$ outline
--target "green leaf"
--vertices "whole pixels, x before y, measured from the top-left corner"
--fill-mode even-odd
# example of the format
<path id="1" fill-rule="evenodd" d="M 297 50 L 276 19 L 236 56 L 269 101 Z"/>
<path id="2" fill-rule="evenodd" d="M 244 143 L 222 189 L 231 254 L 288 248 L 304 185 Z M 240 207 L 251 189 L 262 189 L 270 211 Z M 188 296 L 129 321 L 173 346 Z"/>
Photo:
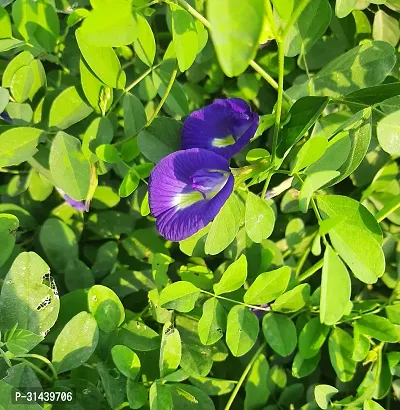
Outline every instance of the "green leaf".
<path id="1" fill-rule="evenodd" d="M 98 47 L 90 44 L 80 29 L 77 29 L 75 34 L 79 48 L 85 60 L 89 66 L 102 82 L 110 87 L 121 89 L 125 87 L 126 79 L 126 74 L 122 71 L 119 59 L 111 47 Z M 105 60 L 108 64 L 103 64 Z"/>
<path id="2" fill-rule="evenodd" d="M 120 300 L 113 290 L 101 285 L 96 285 L 91 287 L 88 294 L 88 306 L 89 310 L 93 315 L 100 329 L 106 332 L 109 332 L 118 328 L 125 320 L 125 313 L 124 308 Z"/>
<path id="3" fill-rule="evenodd" d="M 98 342 L 99 334 L 96 321 L 90 313 L 86 312 L 80 312 L 67 323 L 57 338 L 53 347 L 52 362 L 58 374 L 66 372 L 82 365 L 88 360 L 95 350 Z"/>
<path id="4" fill-rule="evenodd" d="M 10 409 L 19 405 L 14 403 L 12 399 L 17 391 L 20 391 L 10 384 L 7 383 L 7 381 L 0 380 L 0 405 L 4 409 Z M 23 404 L 23 410 L 41 410 L 44 408 L 37 403 L 31 402 L 29 403 Z M 21 396 L 23 393 L 21 391 Z"/>
<path id="5" fill-rule="evenodd" d="M 60 273 L 64 272 L 69 261 L 72 260 L 78 259 L 78 249 L 77 240 L 74 232 L 71 228 L 58 218 L 48 218 L 40 228 L 39 237 L 39 242 L 51 266 L 55 268 Z"/>
<path id="6" fill-rule="evenodd" d="M 350 14 L 353 10 L 356 10 L 358 1 L 360 0 L 338 0 L 336 1 L 335 12 L 337 17 L 339 18 L 343 18 Z"/>
<path id="7" fill-rule="evenodd" d="M 286 289 L 290 280 L 291 272 L 290 268 L 287 266 L 271 271 L 259 274 L 246 292 L 243 299 L 246 304 L 259 305 L 271 302 L 273 300 L 277 299 Z"/>
<path id="8" fill-rule="evenodd" d="M 274 5 L 274 9 L 278 14 L 279 17 L 283 20 L 289 20 L 289 18 L 293 11 L 294 0 L 288 0 L 284 1 L 278 0 L 272 0 L 272 4 Z"/>
<path id="9" fill-rule="evenodd" d="M 385 410 L 381 405 L 372 400 L 365 400 L 363 406 L 363 410 Z"/>
<path id="10" fill-rule="evenodd" d="M 171 6 L 172 27 L 173 43 L 180 71 L 183 72 L 190 68 L 196 57 L 198 49 L 198 35 L 193 17 L 185 10 L 178 6 Z"/>
<path id="11" fill-rule="evenodd" d="M 0 7 L 0 38 L 11 38 L 12 36 L 12 30 L 10 18 L 6 10 L 2 7 Z"/>
<path id="12" fill-rule="evenodd" d="M 141 364 L 140 360 L 136 353 L 126 346 L 120 345 L 115 345 L 111 350 L 111 355 L 114 362 L 120 372 L 126 377 L 130 379 L 134 380 L 139 373 L 140 372 Z"/>
<path id="13" fill-rule="evenodd" d="M 131 138 L 137 135 L 144 127 L 147 121 L 146 113 L 142 104 L 140 100 L 133 94 L 127 93 L 124 97 L 123 101 L 124 123 L 124 132 L 126 138 Z"/>
<path id="14" fill-rule="evenodd" d="M 237 82 L 239 90 L 241 91 L 246 99 L 251 100 L 255 99 L 257 97 L 260 87 L 259 82 L 256 76 L 257 75 L 245 73 L 240 75 Z"/>
<path id="15" fill-rule="evenodd" d="M 324 263 L 322 271 L 321 284 L 320 311 L 320 322 L 330 326 L 336 324 L 343 315 L 350 300 L 351 292 L 351 283 L 349 274 L 346 267 L 330 246 L 327 245 L 324 256 Z"/>
<path id="16" fill-rule="evenodd" d="M 85 96 L 87 100 L 92 107 L 96 112 L 100 114 L 106 111 L 110 108 L 113 101 L 113 90 L 101 81 L 99 79 L 92 71 L 89 66 L 82 57 L 79 64 L 81 77 L 81 85 Z M 101 118 L 106 119 L 105 116 Z"/>
<path id="17" fill-rule="evenodd" d="M 108 144 L 112 141 L 114 132 L 113 127 L 109 119 L 105 117 L 98 117 L 93 120 L 87 129 L 83 137 L 82 146 L 82 151 L 86 158 L 92 163 L 97 162 L 98 158 L 94 153 L 98 147 L 104 144 Z"/>
<path id="18" fill-rule="evenodd" d="M 166 322 L 163 327 L 161 343 L 159 364 L 160 372 L 160 376 L 163 377 L 168 374 L 173 373 L 178 367 L 180 363 L 181 359 L 182 350 L 181 339 L 179 331 L 175 328 L 171 322 Z"/>
<path id="19" fill-rule="evenodd" d="M 340 391 L 333 386 L 321 384 L 314 387 L 314 396 L 316 401 L 318 405 L 321 409 L 328 409 L 328 407 L 330 403 L 330 398 L 334 395 Z"/>
<path id="20" fill-rule="evenodd" d="M 319 351 L 317 355 L 316 355 L 309 359 L 304 359 L 298 351 L 294 358 L 292 366 L 292 372 L 293 376 L 297 378 L 301 378 L 305 377 L 309 375 L 315 371 L 319 363 L 321 355 Z"/>
<path id="21" fill-rule="evenodd" d="M 165 118 L 156 118 L 149 127 L 139 133 L 138 138 L 138 145 L 141 152 L 146 158 L 155 163 L 159 162 L 164 157 L 180 149 L 180 136 L 182 124 L 174 119 L 165 117 Z"/>
<path id="22" fill-rule="evenodd" d="M 268 382 L 266 376 L 269 371 L 269 365 L 266 358 L 264 354 L 260 353 L 251 368 L 245 384 L 245 390 L 246 394 L 244 404 L 244 410 L 250 410 L 256 408 L 262 407 L 268 400 L 270 393 L 268 386 Z"/>
<path id="23" fill-rule="evenodd" d="M 236 194 L 232 194 L 224 204 L 217 216 L 211 224 L 211 227 L 205 243 L 205 250 L 206 254 L 215 255 L 221 252 L 231 244 L 235 238 L 240 227 L 243 223 L 243 205 Z"/>
<path id="24" fill-rule="evenodd" d="M 174 409 L 195 409 L 202 410 L 216 410 L 213 402 L 211 399 L 205 392 L 198 388 L 187 384 L 167 384 L 166 386 L 168 387 L 171 393 L 173 404 Z"/>
<path id="25" fill-rule="evenodd" d="M 140 180 L 136 173 L 132 171 L 133 172 L 129 171 L 125 176 L 120 186 L 119 191 L 119 196 L 122 197 L 127 197 L 133 193 L 136 189 L 138 186 L 140 182 Z"/>
<path id="26" fill-rule="evenodd" d="M 47 0 L 39 0 L 35 3 L 37 4 L 36 28 L 34 32 L 34 36 L 41 46 L 45 48 L 48 52 L 52 52 L 56 45 L 56 43 L 60 33 L 59 21 L 56 10 L 52 2 L 48 2 Z M 32 24 L 28 22 L 27 25 Z"/>
<path id="27" fill-rule="evenodd" d="M 328 148 L 329 142 L 325 136 L 317 136 L 311 138 L 303 145 L 298 153 L 297 152 L 295 163 L 292 169 L 291 173 L 292 175 L 297 173 L 304 168 L 305 168 L 319 160 L 321 158 Z"/>
<path id="28" fill-rule="evenodd" d="M 134 42 L 134 49 L 136 54 L 142 62 L 151 67 L 153 64 L 156 52 L 156 45 L 154 35 L 152 30 L 149 24 L 145 18 L 139 14 L 136 14 L 137 24 L 137 38 Z"/>
<path id="29" fill-rule="evenodd" d="M 334 247 L 344 261 L 350 268 L 357 278 L 366 283 L 375 283 L 379 277 L 383 274 L 385 267 L 385 260 L 381 245 L 381 230 L 376 220 L 363 205 L 352 199 L 342 196 L 328 195 L 326 196 L 318 196 L 317 201 L 318 207 L 324 219 L 338 217 L 343 218 L 341 222 L 333 227 L 329 232 L 330 238 Z"/>
<path id="30" fill-rule="evenodd" d="M 33 85 L 34 79 L 33 72 L 30 66 L 24 66 L 17 70 L 12 79 L 11 86 L 11 92 L 16 102 L 21 103 L 25 102 L 28 98 Z"/>
<path id="31" fill-rule="evenodd" d="M 27 354 L 44 339 L 43 337 L 24 329 L 17 329 L 13 332 L 11 337 L 7 339 L 6 344 L 8 350 L 15 355 Z"/>
<path id="32" fill-rule="evenodd" d="M 92 113 L 93 109 L 86 104 L 81 97 L 76 87 L 69 87 L 60 93 L 53 102 L 50 110 L 49 119 L 49 126 L 63 130 L 82 120 Z"/>
<path id="33" fill-rule="evenodd" d="M 65 284 L 70 292 L 79 289 L 84 288 L 88 288 L 94 285 L 94 279 L 90 269 L 86 264 L 78 259 L 68 261 L 68 262 L 65 268 L 64 276 Z"/>
<path id="34" fill-rule="evenodd" d="M 216 295 L 232 292 L 238 289 L 243 285 L 246 280 L 247 276 L 247 261 L 246 257 L 243 253 L 239 258 L 239 259 L 232 263 L 227 269 L 224 273 L 221 279 L 218 283 L 214 285 L 214 291 Z"/>
<path id="35" fill-rule="evenodd" d="M 285 39 L 285 55 L 288 57 L 293 57 L 299 54 L 306 54 L 307 52 L 325 32 L 329 25 L 331 20 L 331 8 L 328 0 L 310 0 L 295 23 L 289 31 Z"/>
<path id="36" fill-rule="evenodd" d="M 293 87 L 286 92 L 293 98 L 298 98 L 302 96 L 309 95 L 313 89 L 313 94 L 339 97 L 360 89 L 377 85 L 381 83 L 391 71 L 395 63 L 394 49 L 390 44 L 380 41 L 371 41 L 354 48 L 334 59 L 308 81 L 302 84 Z"/>
<path id="37" fill-rule="evenodd" d="M 275 219 L 275 215 L 269 204 L 264 200 L 251 192 L 249 192 L 246 199 L 245 218 L 246 233 L 253 242 L 260 243 L 271 235 L 274 227 Z"/>
<path id="38" fill-rule="evenodd" d="M 381 120 L 380 120 L 377 126 L 377 136 L 380 144 L 383 150 L 393 156 L 400 155 L 400 130 L 399 111 L 396 111 L 386 116 Z"/>
<path id="39" fill-rule="evenodd" d="M 202 343 L 205 345 L 211 345 L 215 343 L 223 337 L 223 333 L 226 328 L 227 313 L 222 305 L 217 298 L 209 298 L 203 305 L 203 312 L 201 317 L 198 323 L 198 334 Z"/>
<path id="40" fill-rule="evenodd" d="M 297 286 L 291 290 L 278 297 L 272 305 L 272 310 L 284 313 L 295 312 L 299 310 L 305 306 L 309 302 L 310 298 L 310 284 L 302 284 Z"/>
<path id="41" fill-rule="evenodd" d="M 37 152 L 36 148 L 43 133 L 44 132 L 36 128 L 24 127 L 17 127 L 19 128 L 9 129 L 1 134 L 0 143 L 0 167 L 3 167 L 13 165 L 17 165 L 29 159 Z"/>
<path id="42" fill-rule="evenodd" d="M 166 385 L 156 381 L 151 386 L 149 393 L 150 410 L 173 410 L 172 398 L 169 390 Z"/>
<path id="43" fill-rule="evenodd" d="M 259 323 L 257 318 L 254 313 L 250 311 L 247 307 L 239 305 L 235 305 L 229 312 L 227 320 L 226 342 L 232 354 L 236 357 L 240 357 L 247 353 L 254 345 L 257 339 L 259 331 Z"/>
<path id="44" fill-rule="evenodd" d="M 19 69 L 25 66 L 28 66 L 34 58 L 30 52 L 24 51 L 13 58 L 8 64 L 3 74 L 2 79 L 2 87 L 11 87 L 13 77 Z"/>
<path id="45" fill-rule="evenodd" d="M 276 353 L 283 357 L 289 356 L 294 350 L 297 344 L 297 340 L 296 327 L 290 318 L 280 314 L 274 313 L 268 313 L 263 319 L 262 328 L 266 341 Z"/>
<path id="46" fill-rule="evenodd" d="M 325 326 L 326 325 L 320 323 L 319 318 L 313 318 L 305 324 L 299 335 L 299 351 L 304 359 L 309 359 L 317 355 L 325 341 L 326 338 L 329 332 L 329 327 Z"/>
<path id="47" fill-rule="evenodd" d="M 13 251 L 16 240 L 15 232 L 16 232 L 19 226 L 19 222 L 17 217 L 11 214 L 0 213 L 0 241 L 1 245 L 0 252 L 0 268 L 8 259 Z"/>
<path id="48" fill-rule="evenodd" d="M 46 86 L 47 84 L 46 74 L 45 70 L 41 61 L 35 59 L 29 63 L 29 68 L 30 68 L 33 75 L 33 83 L 30 90 L 29 97 L 30 100 L 34 100 L 33 99 L 39 90 L 41 88 Z"/>
<path id="49" fill-rule="evenodd" d="M 300 192 L 298 199 L 299 199 L 299 208 L 303 213 L 307 213 L 310 201 L 314 192 L 318 190 L 330 181 L 336 177 L 340 175 L 340 173 L 336 171 L 321 171 L 312 174 L 307 177 L 302 186 Z"/>
<path id="50" fill-rule="evenodd" d="M 90 184 L 90 163 L 82 152 L 80 141 L 76 138 L 61 131 L 56 134 L 52 143 L 49 162 L 52 176 L 56 185 L 72 198 L 76 200 L 82 200 L 86 199 Z"/>
<path id="51" fill-rule="evenodd" d="M 356 321 L 355 327 L 357 327 L 357 331 L 364 335 L 371 336 L 371 337 L 380 341 L 393 343 L 398 341 L 399 338 L 397 333 L 396 328 L 389 320 L 383 317 L 376 315 L 366 315 Z"/>
<path id="52" fill-rule="evenodd" d="M 173 309 L 184 313 L 189 312 L 193 309 L 198 298 L 200 293 L 200 290 L 190 282 L 183 281 L 179 281 L 171 284 L 162 290 L 160 296 L 160 306 L 167 309 Z"/>
<path id="53" fill-rule="evenodd" d="M 277 153 L 280 164 L 288 154 L 290 150 L 304 135 L 317 120 L 328 104 L 329 100 L 324 97 L 304 97 L 295 102 L 289 111 L 290 115 L 290 119 L 287 125 L 283 129 L 281 135 L 281 139 L 277 149 Z"/>
<path id="54" fill-rule="evenodd" d="M 7 105 L 8 105 L 10 96 L 9 93 L 9 91 L 5 88 L 1 88 L 0 86 L 0 112 L 3 112 Z"/>
<path id="55" fill-rule="evenodd" d="M 369 338 L 363 335 L 358 331 L 357 327 L 355 327 L 354 330 L 354 347 L 352 356 L 352 360 L 353 360 L 357 362 L 363 361 L 367 356 L 370 348 L 370 342 Z"/>
<path id="56" fill-rule="evenodd" d="M 392 17 L 386 13 L 382 10 L 378 10 L 375 14 L 374 18 L 372 35 L 374 40 L 379 40 L 384 41 L 390 44 L 395 47 L 399 41 L 400 37 L 400 29 L 398 20 Z"/>
<path id="57" fill-rule="evenodd" d="M 120 153 L 116 147 L 110 144 L 102 144 L 97 147 L 95 153 L 96 151 L 96 156 L 101 160 L 107 163 L 117 163 L 121 161 Z"/>
<path id="58" fill-rule="evenodd" d="M 234 389 L 236 382 L 229 380 L 216 379 L 211 377 L 197 377 L 192 376 L 189 379 L 192 384 L 199 388 L 210 396 L 218 395 L 218 396 L 226 394 L 230 392 Z"/>
<path id="59" fill-rule="evenodd" d="M 113 0 L 101 2 L 85 19 L 82 25 L 81 31 L 86 38 L 88 42 L 96 46 L 109 47 L 117 47 L 133 43 L 137 37 L 137 24 L 132 12 L 132 2 L 129 0 Z"/>
<path id="60" fill-rule="evenodd" d="M 329 339 L 329 357 L 336 374 L 340 381 L 345 382 L 352 380 L 356 367 L 356 362 L 352 361 L 353 341 L 350 335 L 345 331 L 337 327 L 331 333 Z"/>
<path id="61" fill-rule="evenodd" d="M 130 408 L 134 409 L 138 409 L 142 407 L 147 402 L 148 398 L 148 392 L 146 388 L 141 384 L 132 380 L 133 379 L 128 379 L 127 384 L 127 397 L 129 404 Z"/>
<path id="62" fill-rule="evenodd" d="M 258 41 L 263 27 L 264 7 L 265 2 L 262 0 L 249 0 L 245 2 L 238 2 L 234 0 L 223 0 L 219 1 L 209 1 L 207 4 L 207 15 L 211 25 L 211 34 L 218 58 L 222 69 L 228 77 L 233 77 L 242 74 L 248 66 L 251 60 L 255 57 L 258 45 Z"/>
<path id="63" fill-rule="evenodd" d="M 37 9 L 37 4 L 32 0 L 16 0 L 12 7 L 12 15 L 15 25 L 16 29 L 22 37 L 26 40 L 30 40 L 33 36 L 36 29 Z"/>
<path id="64" fill-rule="evenodd" d="M 117 343 L 128 347 L 136 351 L 149 351 L 159 349 L 160 345 L 160 339 L 158 333 L 143 323 L 136 320 L 131 320 L 128 322 L 123 324 L 118 330 Z"/>

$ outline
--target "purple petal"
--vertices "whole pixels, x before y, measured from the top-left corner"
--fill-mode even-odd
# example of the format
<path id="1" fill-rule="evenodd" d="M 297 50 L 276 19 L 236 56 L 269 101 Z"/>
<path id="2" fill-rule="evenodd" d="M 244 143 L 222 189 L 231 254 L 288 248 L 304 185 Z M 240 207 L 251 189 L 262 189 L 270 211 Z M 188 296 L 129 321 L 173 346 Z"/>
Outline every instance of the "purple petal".
<path id="1" fill-rule="evenodd" d="M 1 118 L 5 121 L 11 124 L 12 124 L 12 120 L 8 113 L 5 111 L 4 111 L 0 113 L 0 118 Z"/>
<path id="2" fill-rule="evenodd" d="M 212 104 L 193 112 L 185 121 L 182 130 L 182 138 L 181 149 L 198 148 L 204 148 L 215 152 L 223 156 L 228 159 L 240 151 L 250 140 L 254 136 L 258 126 L 259 118 L 258 114 L 251 111 L 250 106 L 243 100 L 235 98 L 231 99 L 217 99 Z"/>
<path id="3" fill-rule="evenodd" d="M 208 150 L 194 148 L 173 153 L 162 159 L 152 171 L 149 181 L 149 204 L 152 215 L 156 218 L 157 229 L 162 236 L 171 241 L 181 241 L 191 236 L 213 220 L 232 192 L 234 183 L 234 179 L 229 168 L 228 160 Z"/>
<path id="4" fill-rule="evenodd" d="M 66 203 L 67 203 L 73 208 L 79 211 L 86 211 L 86 204 L 83 202 L 75 200 L 67 195 L 65 193 L 64 195 L 64 199 Z"/>

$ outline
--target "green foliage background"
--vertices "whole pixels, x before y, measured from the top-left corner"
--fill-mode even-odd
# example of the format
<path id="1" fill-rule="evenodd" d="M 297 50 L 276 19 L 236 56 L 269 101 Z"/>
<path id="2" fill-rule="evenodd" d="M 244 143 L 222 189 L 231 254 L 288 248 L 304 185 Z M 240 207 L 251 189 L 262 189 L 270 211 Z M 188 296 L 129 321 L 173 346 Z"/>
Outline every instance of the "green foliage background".
<path id="1" fill-rule="evenodd" d="M 12 123 L 0 120 L 0 410 L 22 409 L 11 400 L 15 391 L 72 391 L 75 403 L 26 403 L 24 410 L 93 409 L 209 410 L 216 409 L 398 409 L 400 398 L 400 198 L 399 169 L 400 141 L 399 0 L 190 0 L 0 0 L 0 113 L 6 112 Z M 168 242 L 158 235 L 148 206 L 147 181 L 154 164 L 180 147 L 181 125 L 187 115 L 219 98 L 245 98 L 261 116 L 260 126 L 251 144 L 234 157 L 235 191 L 210 225 L 181 243 Z M 90 203 L 89 213 L 75 210 L 62 200 L 61 191 L 75 200 Z"/>

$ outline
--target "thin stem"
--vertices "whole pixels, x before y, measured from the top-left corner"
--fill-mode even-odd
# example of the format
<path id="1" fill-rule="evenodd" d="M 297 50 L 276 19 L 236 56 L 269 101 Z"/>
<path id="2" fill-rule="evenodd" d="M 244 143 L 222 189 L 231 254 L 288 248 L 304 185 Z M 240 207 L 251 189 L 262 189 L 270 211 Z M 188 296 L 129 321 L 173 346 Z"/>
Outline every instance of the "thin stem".
<path id="1" fill-rule="evenodd" d="M 178 70 L 176 67 L 172 73 L 171 77 L 164 94 L 161 100 L 150 119 L 147 122 L 137 133 L 130 137 L 117 142 L 112 145 L 117 146 L 125 143 L 136 137 L 140 132 L 151 125 L 151 124 L 158 114 L 165 102 L 168 97 L 173 85 L 177 75 Z"/>
<path id="2" fill-rule="evenodd" d="M 263 342 L 257 350 L 244 370 L 229 399 L 226 405 L 224 410 L 229 410 L 235 399 L 237 395 L 237 394 L 245 380 L 252 367 L 257 359 L 260 353 L 264 350 L 266 346 L 266 342 Z"/>
<path id="3" fill-rule="evenodd" d="M 324 258 L 322 258 L 309 269 L 307 269 L 304 273 L 300 275 L 297 279 L 300 282 L 302 282 L 307 279 L 311 276 L 315 274 L 314 273 L 320 270 L 324 264 Z"/>
<path id="4" fill-rule="evenodd" d="M 137 85 L 154 70 L 159 67 L 162 63 L 158 63 L 147 70 L 140 76 L 127 87 L 118 97 L 115 101 L 112 106 L 109 110 L 106 116 L 107 116 L 115 109 L 122 97 L 135 87 Z"/>
<path id="5" fill-rule="evenodd" d="M 182 0 L 178 0 L 178 3 L 185 9 L 194 17 L 200 21 L 203 25 L 209 29 L 211 28 L 211 25 L 209 21 L 203 16 L 199 13 L 189 4 L 186 1 Z"/>
<path id="6" fill-rule="evenodd" d="M 228 301 L 232 303 L 237 304 L 253 309 L 261 310 L 263 311 L 270 312 L 271 310 L 269 307 L 265 308 L 258 306 L 248 304 L 235 300 L 231 299 L 218 295 L 216 295 L 210 292 L 204 290 L 200 290 L 201 292 L 210 296 L 223 300 Z"/>
<path id="7" fill-rule="evenodd" d="M 162 98 L 160 102 L 156 108 L 153 114 L 146 124 L 145 127 L 147 128 L 157 116 L 164 104 L 169 95 L 175 81 L 178 72 L 178 68 L 176 66 L 172 73 L 169 82 Z"/>
<path id="8" fill-rule="evenodd" d="M 339 104 L 352 105 L 356 107 L 365 108 L 370 108 L 377 113 L 383 116 L 386 114 L 382 111 L 373 106 L 366 104 L 358 102 L 340 99 L 331 99 L 331 102 L 334 103 Z"/>
<path id="9" fill-rule="evenodd" d="M 250 61 L 250 66 L 266 80 L 268 84 L 269 84 L 276 90 L 278 90 L 279 86 L 277 82 L 260 66 L 253 60 Z M 283 96 L 287 102 L 291 102 L 291 100 L 289 96 L 283 91 Z"/>
<path id="10" fill-rule="evenodd" d="M 30 362 L 31 361 L 26 360 L 23 358 L 22 358 L 15 357 L 11 359 L 14 360 L 20 361 L 30 367 L 39 374 L 50 383 L 53 383 L 53 381 L 51 377 L 47 375 L 44 371 L 37 366 Z"/>
<path id="11" fill-rule="evenodd" d="M 264 199 L 265 199 L 266 194 L 272 177 L 273 175 L 273 170 L 270 170 L 270 171 L 267 177 L 261 194 L 261 198 Z"/>
<path id="12" fill-rule="evenodd" d="M 58 378 L 57 372 L 54 367 L 54 366 L 51 361 L 47 359 L 47 358 L 37 354 L 20 354 L 15 357 L 24 358 L 35 358 L 42 361 L 48 365 L 48 366 L 51 370 L 52 371 L 54 380 L 57 380 Z"/>
<path id="13" fill-rule="evenodd" d="M 300 260 L 296 269 L 296 275 L 297 277 L 300 273 L 311 251 L 311 247 L 308 247 L 306 251 L 302 256 Z"/>
<path id="14" fill-rule="evenodd" d="M 278 65 L 279 72 L 278 85 L 278 96 L 276 108 L 275 124 L 273 137 L 272 148 L 272 163 L 276 162 L 275 161 L 278 142 L 278 137 L 280 129 L 281 116 L 282 112 L 283 96 L 283 90 L 284 68 L 284 50 L 283 43 L 279 42 L 278 45 L 278 60 L 279 58 Z"/>
<path id="15" fill-rule="evenodd" d="M 282 33 L 281 38 L 285 39 L 285 38 L 292 27 L 301 14 L 308 4 L 310 0 L 301 0 L 300 4 L 296 7 L 291 16 Z"/>
<path id="16" fill-rule="evenodd" d="M 400 196 L 393 201 L 392 201 L 384 207 L 377 213 L 376 218 L 379 223 L 383 221 L 385 219 L 392 213 L 396 211 L 400 206 Z"/>

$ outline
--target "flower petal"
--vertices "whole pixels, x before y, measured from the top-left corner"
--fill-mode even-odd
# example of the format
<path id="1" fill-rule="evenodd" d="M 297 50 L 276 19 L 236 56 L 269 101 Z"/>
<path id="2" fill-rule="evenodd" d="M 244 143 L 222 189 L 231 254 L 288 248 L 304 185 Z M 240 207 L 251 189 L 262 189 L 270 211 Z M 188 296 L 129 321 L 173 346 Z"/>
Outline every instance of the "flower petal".
<path id="1" fill-rule="evenodd" d="M 150 175 L 149 186 L 149 202 L 151 213 L 156 219 L 156 225 L 159 233 L 167 239 L 173 241 L 181 241 L 191 236 L 204 227 L 216 216 L 223 205 L 233 191 L 234 179 L 230 172 L 228 160 L 208 150 L 195 148 L 173 153 L 162 159 L 155 167 Z M 208 196 L 208 192 L 213 190 L 207 190 L 207 199 L 198 189 L 193 187 L 192 175 L 199 175 L 199 171 L 206 169 L 226 173 L 225 183 L 221 185 L 221 179 L 211 180 L 215 185 L 216 191 L 213 196 Z"/>
<path id="2" fill-rule="evenodd" d="M 240 151 L 250 140 L 254 136 L 258 126 L 259 118 L 258 114 L 251 111 L 250 106 L 243 100 L 236 98 L 231 99 L 217 99 L 212 104 L 194 112 L 185 120 L 182 130 L 182 139 L 181 148 L 186 149 L 198 147 L 213 151 L 227 158 L 231 157 Z"/>

